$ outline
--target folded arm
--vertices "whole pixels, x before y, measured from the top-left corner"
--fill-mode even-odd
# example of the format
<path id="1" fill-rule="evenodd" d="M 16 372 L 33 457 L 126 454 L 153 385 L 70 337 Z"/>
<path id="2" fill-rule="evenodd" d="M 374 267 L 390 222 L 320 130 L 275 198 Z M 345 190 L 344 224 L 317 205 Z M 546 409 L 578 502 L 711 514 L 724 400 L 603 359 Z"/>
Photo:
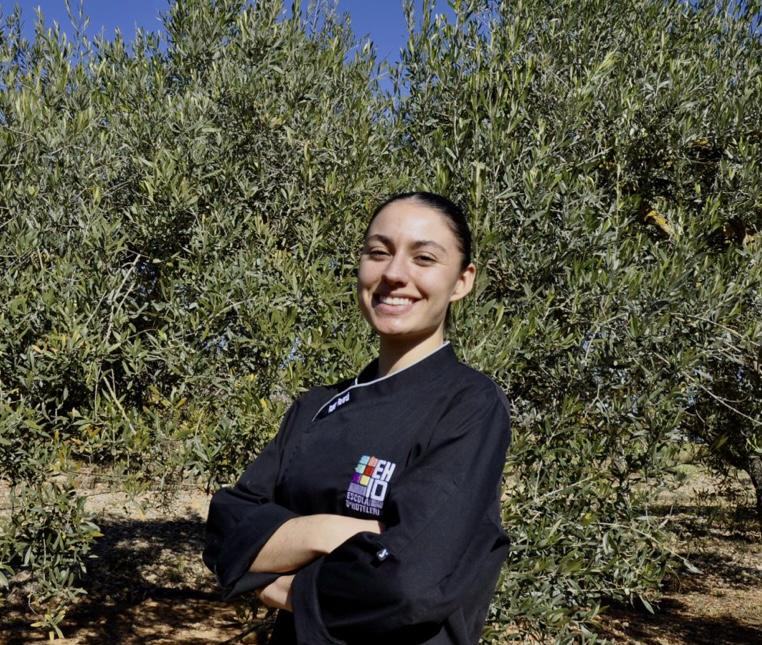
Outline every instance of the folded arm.
<path id="1" fill-rule="evenodd" d="M 267 572 L 284 574 L 257 591 L 258 599 L 267 606 L 293 612 L 291 601 L 291 587 L 294 577 L 288 573 L 299 569 L 316 559 L 331 552 L 351 537 L 361 532 L 381 533 L 381 524 L 374 520 L 366 520 L 329 514 L 318 514 L 307 516 L 300 516 L 287 521 L 280 526 L 260 550 L 249 570 L 255 573 Z"/>
<path id="2" fill-rule="evenodd" d="M 248 570 L 255 573 L 263 572 L 280 573 L 293 572 L 321 556 L 331 552 L 348 539 L 361 532 L 381 533 L 381 526 L 378 521 L 361 519 L 330 514 L 317 514 L 295 517 L 280 525 L 260 550 Z"/>
<path id="3" fill-rule="evenodd" d="M 273 491 L 283 456 L 283 451 L 300 404 L 297 400 L 286 414 L 278 434 L 247 469 L 234 487 L 224 488 L 213 495 L 207 520 L 204 562 L 216 575 L 228 598 L 248 591 L 261 590 L 275 581 L 281 574 L 294 572 L 316 559 L 329 553 L 347 540 L 361 532 L 381 533 L 381 525 L 376 521 L 329 514 L 301 516 L 273 501 Z"/>

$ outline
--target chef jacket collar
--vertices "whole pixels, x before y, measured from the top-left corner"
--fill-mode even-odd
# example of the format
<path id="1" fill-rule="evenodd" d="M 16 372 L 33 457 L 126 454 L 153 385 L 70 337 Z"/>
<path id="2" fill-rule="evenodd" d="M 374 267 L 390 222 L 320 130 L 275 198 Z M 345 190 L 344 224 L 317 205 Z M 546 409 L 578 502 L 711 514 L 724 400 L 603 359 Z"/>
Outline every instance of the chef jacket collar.
<path id="1" fill-rule="evenodd" d="M 386 380 L 400 376 L 396 380 L 395 385 L 401 380 L 405 380 L 408 375 L 402 376 L 405 372 L 415 372 L 418 377 L 422 371 L 443 366 L 448 359 L 455 358 L 455 356 L 449 341 L 445 341 L 442 345 L 405 367 L 379 378 L 373 378 L 374 375 L 378 373 L 378 363 L 380 359 L 376 358 L 367 365 L 354 379 L 354 386 L 366 386 L 378 384 Z"/>
<path id="2" fill-rule="evenodd" d="M 383 396 L 398 392 L 403 392 L 434 380 L 446 372 L 446 368 L 457 362 L 457 358 L 449 341 L 445 341 L 441 346 L 406 367 L 379 378 L 372 378 L 378 371 L 378 357 L 370 362 L 355 378 L 353 384 L 336 394 L 322 405 L 314 416 L 313 420 L 329 415 L 338 408 L 355 400 L 362 399 L 368 396 Z"/>

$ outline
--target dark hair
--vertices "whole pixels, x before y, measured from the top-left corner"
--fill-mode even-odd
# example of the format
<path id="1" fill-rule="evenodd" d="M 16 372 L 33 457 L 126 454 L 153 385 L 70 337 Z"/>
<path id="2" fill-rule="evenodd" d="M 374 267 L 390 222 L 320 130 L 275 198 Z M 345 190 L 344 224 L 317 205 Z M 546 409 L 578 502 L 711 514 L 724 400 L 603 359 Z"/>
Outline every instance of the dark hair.
<path id="1" fill-rule="evenodd" d="M 471 234 L 464 211 L 456 204 L 447 198 L 438 194 L 424 191 L 398 193 L 390 196 L 373 211 L 365 231 L 366 236 L 374 219 L 386 206 L 394 202 L 404 200 L 414 200 L 436 211 L 445 217 L 456 239 L 457 245 L 462 255 L 461 270 L 465 269 L 471 262 L 471 249 L 472 241 Z"/>

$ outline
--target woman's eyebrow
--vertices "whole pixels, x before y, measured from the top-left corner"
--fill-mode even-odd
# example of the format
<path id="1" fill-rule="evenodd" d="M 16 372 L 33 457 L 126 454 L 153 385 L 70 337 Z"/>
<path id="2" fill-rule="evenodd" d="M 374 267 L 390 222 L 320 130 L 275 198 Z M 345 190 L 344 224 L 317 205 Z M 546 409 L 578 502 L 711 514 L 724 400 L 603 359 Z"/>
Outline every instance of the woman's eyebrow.
<path id="1" fill-rule="evenodd" d="M 366 244 L 372 241 L 379 241 L 388 246 L 390 246 L 391 242 L 390 238 L 380 234 L 373 234 L 366 237 L 365 242 Z"/>
<path id="2" fill-rule="evenodd" d="M 432 240 L 418 240 L 411 245 L 413 249 L 418 249 L 422 247 L 431 246 L 436 248 L 446 255 L 448 251 L 442 245 Z M 390 247 L 394 246 L 392 240 L 387 236 L 380 234 L 372 234 L 367 237 L 365 241 L 366 244 L 372 241 L 378 241 Z"/>
<path id="3" fill-rule="evenodd" d="M 412 248 L 416 249 L 427 246 L 432 246 L 436 248 L 446 255 L 447 251 L 443 246 L 436 242 L 432 240 L 420 240 L 413 243 Z"/>

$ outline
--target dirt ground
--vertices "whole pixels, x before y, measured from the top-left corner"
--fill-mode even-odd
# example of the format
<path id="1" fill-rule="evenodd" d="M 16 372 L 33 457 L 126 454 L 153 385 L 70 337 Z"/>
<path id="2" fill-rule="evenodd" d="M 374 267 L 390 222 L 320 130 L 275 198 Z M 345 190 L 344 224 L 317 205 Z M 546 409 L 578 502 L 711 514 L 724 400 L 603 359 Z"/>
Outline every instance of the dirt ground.
<path id="1" fill-rule="evenodd" d="M 679 553 L 700 571 L 695 574 L 682 567 L 664 581 L 663 595 L 654 616 L 643 607 L 612 605 L 600 619 L 600 635 L 615 642 L 641 643 L 649 645 L 704 644 L 749 644 L 762 645 L 762 534 L 753 509 L 749 486 L 730 486 L 731 499 L 717 494 L 717 482 L 704 475 L 693 475 L 685 486 L 665 497 L 662 512 L 671 511 L 671 526 L 682 542 Z"/>
<path id="2" fill-rule="evenodd" d="M 165 508 L 158 497 L 149 495 L 136 498 L 93 488 L 87 501 L 103 534 L 95 546 L 87 577 L 81 583 L 87 593 L 69 613 L 62 627 L 66 638 L 59 643 L 86 645 L 106 643 L 150 643 L 154 644 L 257 643 L 256 633 L 244 630 L 242 617 L 252 610 L 246 603 L 234 606 L 221 601 L 213 579 L 200 560 L 208 498 L 204 493 L 186 489 Z M 705 643 L 762 644 L 762 541 L 749 507 L 740 513 L 732 511 L 726 501 L 713 499 L 694 484 L 664 503 L 673 507 L 673 527 L 683 540 L 682 556 L 687 556 L 700 573 L 681 570 L 666 581 L 665 592 L 654 616 L 643 608 L 612 604 L 598 622 L 601 637 L 614 642 L 665 645 Z M 19 592 L 12 593 L 0 617 L 0 643 L 12 644 L 46 642 L 46 635 L 29 626 L 29 613 Z"/>
<path id="3" fill-rule="evenodd" d="M 88 592 L 70 612 L 61 627 L 66 638 L 56 642 L 68 644 L 94 645 L 105 643 L 174 643 L 195 644 L 237 642 L 257 642 L 252 638 L 237 640 L 243 630 L 235 607 L 221 601 L 213 576 L 204 566 L 200 557 L 203 546 L 204 520 L 208 506 L 208 497 L 202 492 L 182 492 L 164 509 L 159 497 L 145 495 L 135 498 L 124 493 L 115 494 L 96 488 L 87 500 L 103 535 L 95 544 L 87 575 L 79 584 Z M 28 625 L 29 616 L 18 593 L 11 595 L 5 613 L 0 619 L 0 643 L 13 644 L 47 642 L 46 635 Z"/>

